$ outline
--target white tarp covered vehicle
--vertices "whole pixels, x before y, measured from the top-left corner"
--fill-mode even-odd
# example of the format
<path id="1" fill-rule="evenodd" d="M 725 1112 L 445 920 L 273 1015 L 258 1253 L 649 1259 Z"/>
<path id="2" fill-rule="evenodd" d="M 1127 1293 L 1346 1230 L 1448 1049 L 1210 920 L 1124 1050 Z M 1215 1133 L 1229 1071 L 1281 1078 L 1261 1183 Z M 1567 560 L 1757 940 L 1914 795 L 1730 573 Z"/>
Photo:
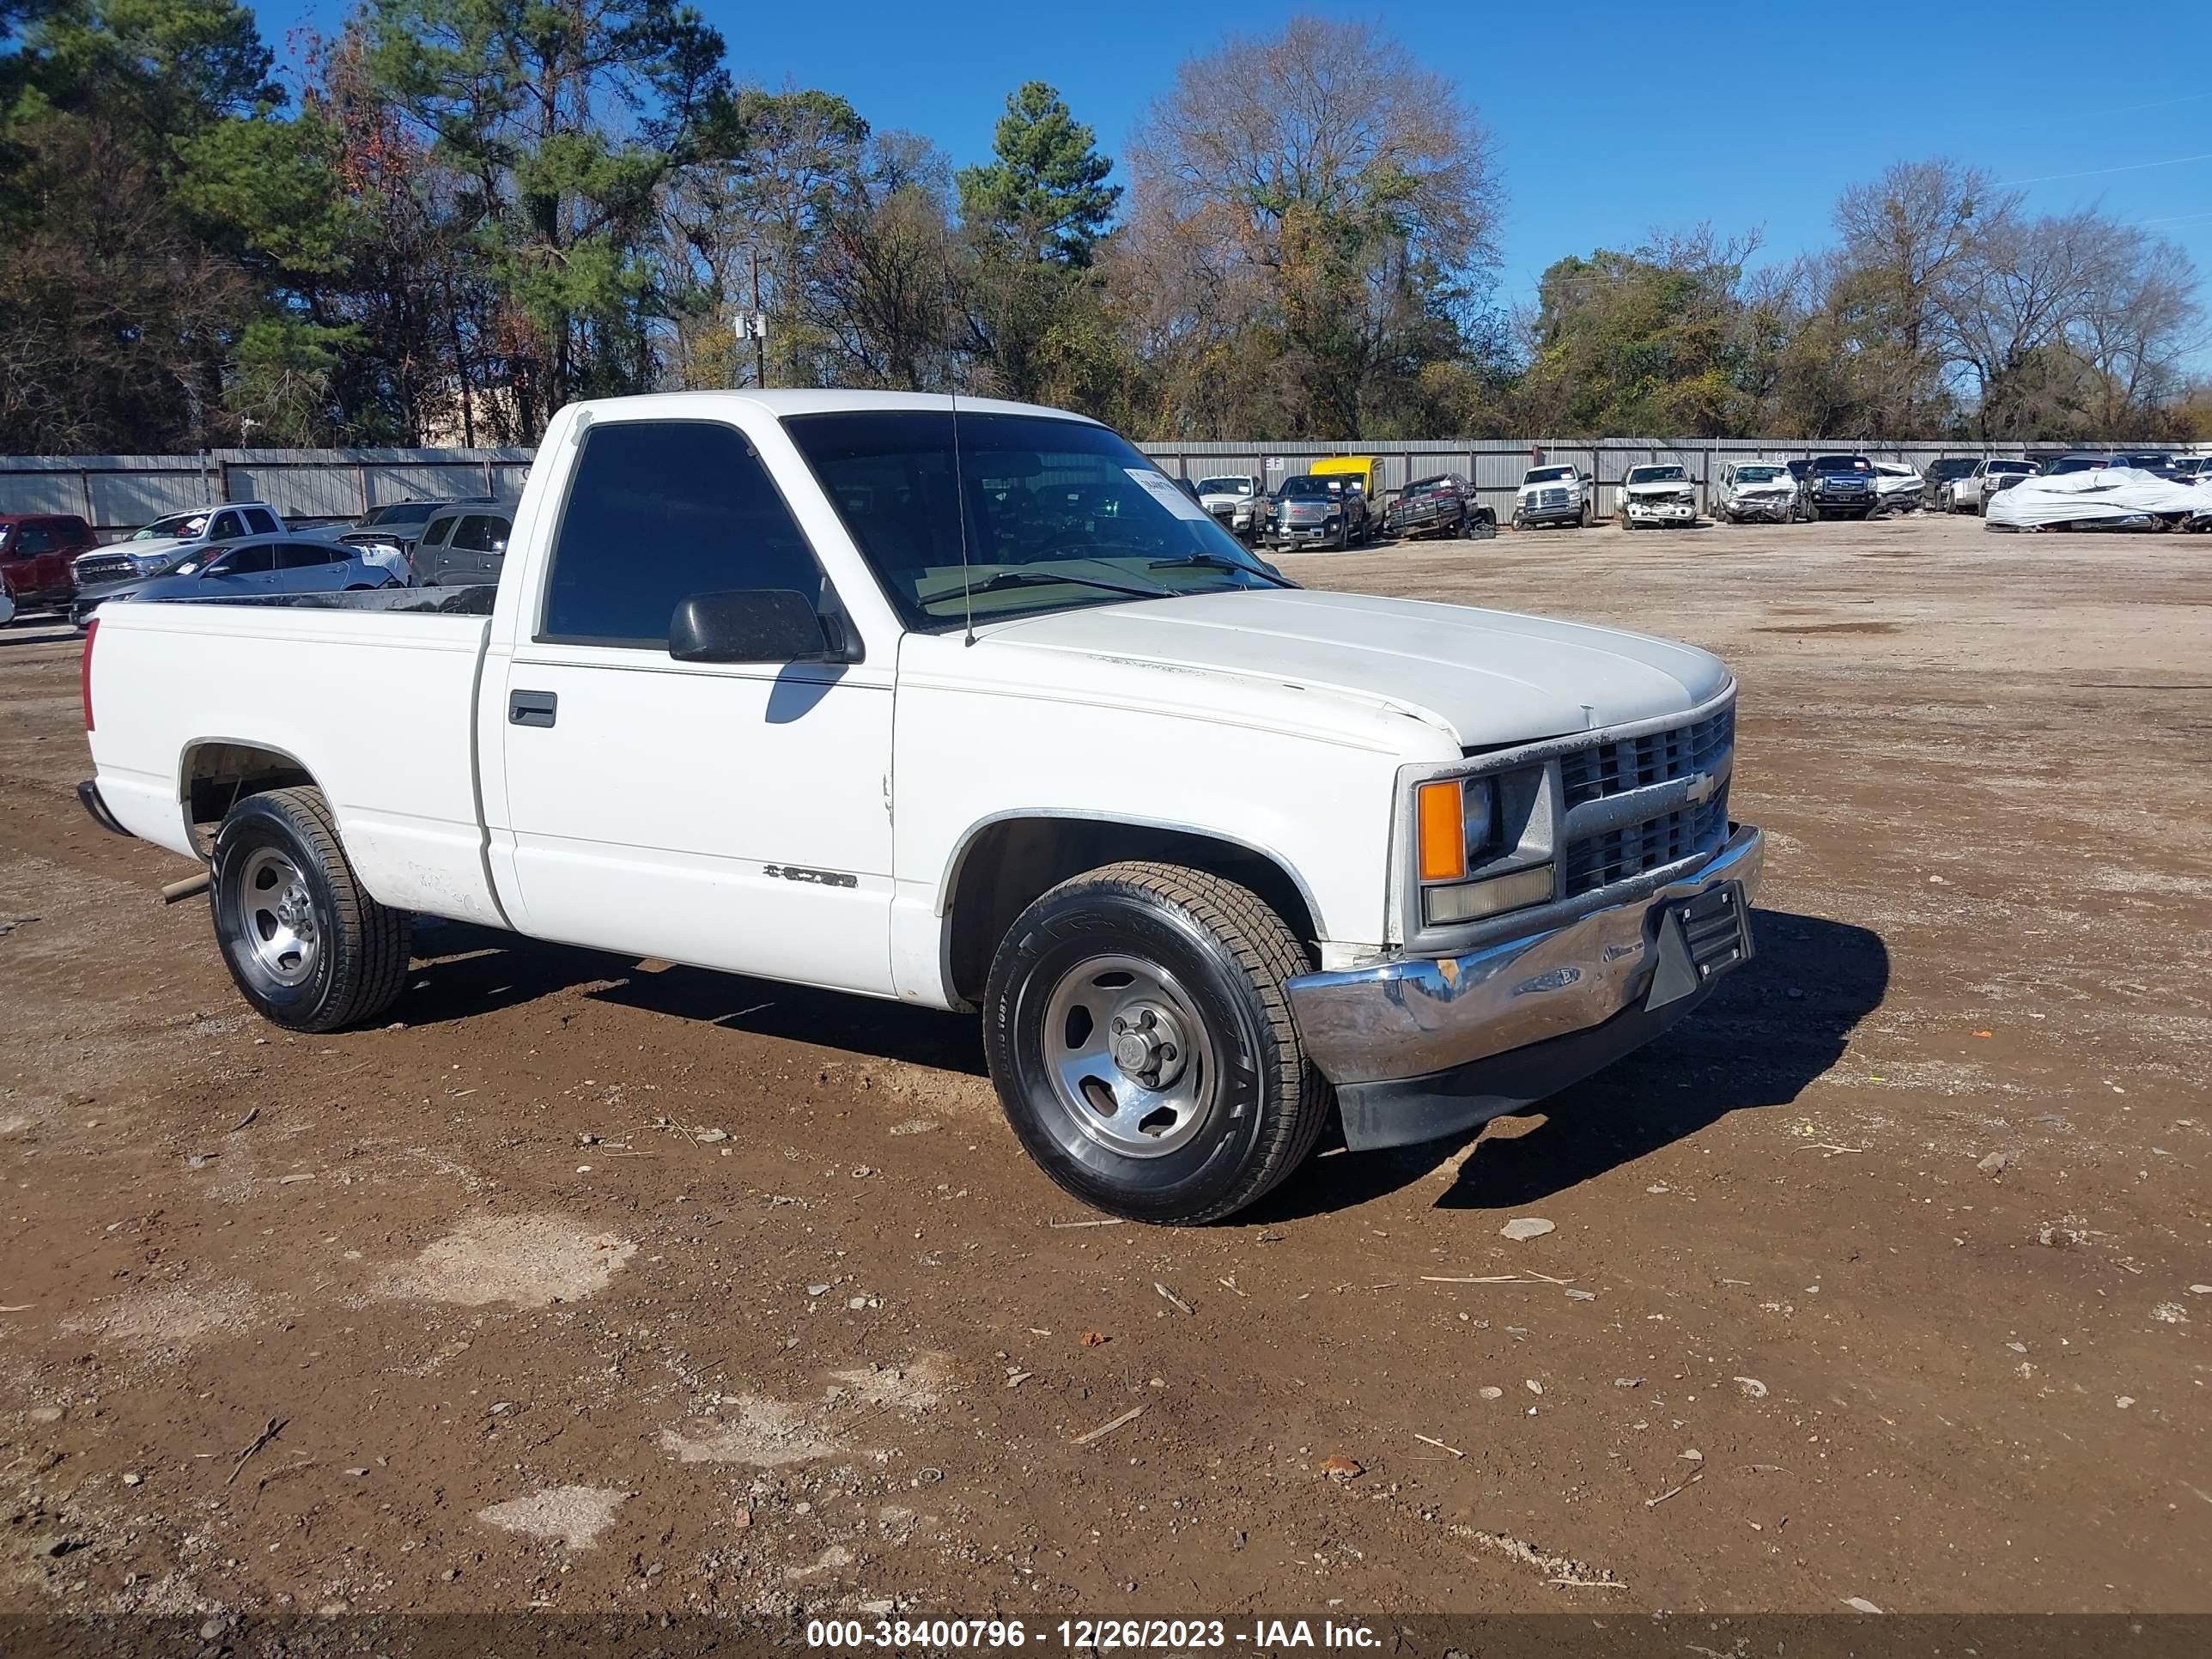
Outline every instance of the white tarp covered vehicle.
<path id="1" fill-rule="evenodd" d="M 2109 467 L 2027 479 L 1990 497 L 1984 512 L 1988 527 L 1994 530 L 2027 531 L 2054 529 L 2129 530 L 2203 524 L 2212 520 L 2212 489 L 2200 484 L 2179 483 L 2133 468 Z"/>

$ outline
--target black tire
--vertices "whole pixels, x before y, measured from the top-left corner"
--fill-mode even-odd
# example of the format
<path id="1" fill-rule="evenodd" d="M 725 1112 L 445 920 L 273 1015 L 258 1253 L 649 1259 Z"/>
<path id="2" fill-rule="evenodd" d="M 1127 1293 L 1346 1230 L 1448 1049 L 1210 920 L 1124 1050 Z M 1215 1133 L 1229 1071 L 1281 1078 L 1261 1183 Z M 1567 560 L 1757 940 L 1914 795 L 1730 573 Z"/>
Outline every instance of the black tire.
<path id="1" fill-rule="evenodd" d="M 1227 1216 L 1261 1198 L 1309 1157 L 1332 1110 L 1333 1093 L 1303 1052 L 1283 983 L 1310 967 L 1304 949 L 1279 915 L 1249 889 L 1218 876 L 1163 862 L 1127 862 L 1104 866 L 1054 886 L 1020 915 L 1000 945 L 992 966 L 983 1013 L 987 1057 L 1005 1115 L 1026 1151 L 1057 1184 L 1087 1204 L 1133 1220 L 1194 1225 Z M 1160 1052 L 1182 1055 L 1178 1076 L 1161 1077 L 1145 1099 L 1166 1100 L 1171 1091 L 1192 1094 L 1194 1103 L 1182 1114 L 1156 1112 L 1134 1126 L 1115 1122 L 1104 1109 L 1129 1082 L 1108 1060 L 1079 1085 L 1085 1101 L 1072 1100 L 1063 1079 L 1079 1069 L 1067 1056 L 1091 1039 L 1101 1000 L 1132 997 L 1126 1007 L 1161 1007 L 1167 1023 L 1146 1030 L 1176 1034 Z M 1146 1127 L 1162 1115 L 1160 1151 L 1135 1152 Z M 1179 1032 L 1177 1020 L 1195 1022 L 1195 1032 Z"/>
<path id="2" fill-rule="evenodd" d="M 1594 502 L 1586 497 L 1583 503 L 1578 520 L 1578 528 L 1591 528 L 1595 523 L 1595 510 Z"/>
<path id="3" fill-rule="evenodd" d="M 247 796 L 233 805 L 217 832 L 211 864 L 213 920 L 218 946 L 240 993 L 264 1018 L 291 1030 L 321 1033 L 371 1020 L 391 1006 L 406 983 L 413 917 L 378 903 L 361 885 L 344 854 L 328 805 L 317 788 L 295 787 Z"/>
<path id="4" fill-rule="evenodd" d="M 1510 516 L 1510 529 L 1516 532 L 1524 532 L 1527 527 L 1525 518 L 1521 511 L 1517 507 Z"/>
<path id="5" fill-rule="evenodd" d="M 1821 521 L 1821 510 L 1817 503 L 1808 502 L 1806 507 L 1806 523 L 1817 523 Z"/>

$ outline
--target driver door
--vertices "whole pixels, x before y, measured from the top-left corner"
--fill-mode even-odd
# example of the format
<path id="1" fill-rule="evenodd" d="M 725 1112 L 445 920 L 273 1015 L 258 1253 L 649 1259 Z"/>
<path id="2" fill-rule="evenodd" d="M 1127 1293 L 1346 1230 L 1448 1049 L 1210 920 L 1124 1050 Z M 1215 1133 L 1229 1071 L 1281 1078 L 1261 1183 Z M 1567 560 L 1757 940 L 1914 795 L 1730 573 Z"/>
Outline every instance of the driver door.
<path id="1" fill-rule="evenodd" d="M 504 798 L 520 927 L 539 937 L 781 979 L 889 995 L 891 871 L 890 775 L 895 653 L 858 661 L 679 662 L 669 653 L 670 620 L 687 596 L 739 589 L 798 591 L 823 615 L 842 616 L 814 551 L 762 459 L 739 428 L 718 420 L 595 420 L 586 431 L 544 563 L 535 615 L 522 618 L 501 684 L 487 678 L 502 744 Z"/>

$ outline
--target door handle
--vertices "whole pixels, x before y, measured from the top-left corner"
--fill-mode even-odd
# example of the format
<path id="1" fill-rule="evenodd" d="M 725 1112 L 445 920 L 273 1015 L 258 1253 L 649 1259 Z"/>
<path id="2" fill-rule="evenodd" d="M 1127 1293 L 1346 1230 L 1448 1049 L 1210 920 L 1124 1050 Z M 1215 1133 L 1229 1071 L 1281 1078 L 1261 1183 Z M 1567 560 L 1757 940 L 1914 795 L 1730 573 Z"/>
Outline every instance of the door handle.
<path id="1" fill-rule="evenodd" d="M 553 693 L 517 690 L 509 693 L 509 720 L 512 725 L 551 728 L 556 723 L 558 695 Z"/>

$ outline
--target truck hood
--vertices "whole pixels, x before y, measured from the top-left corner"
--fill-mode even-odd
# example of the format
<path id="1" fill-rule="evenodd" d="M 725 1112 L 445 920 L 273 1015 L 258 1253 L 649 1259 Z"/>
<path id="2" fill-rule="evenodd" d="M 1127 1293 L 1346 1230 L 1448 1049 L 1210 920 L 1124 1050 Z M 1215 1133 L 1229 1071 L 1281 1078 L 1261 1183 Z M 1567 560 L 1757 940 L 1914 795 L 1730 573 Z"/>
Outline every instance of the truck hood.
<path id="1" fill-rule="evenodd" d="M 1200 504 L 1210 511 L 1222 507 L 1250 503 L 1255 498 L 1252 493 L 1209 492 L 1201 495 L 1199 498 Z"/>
<path id="2" fill-rule="evenodd" d="M 1691 481 L 1686 479 L 1647 481 L 1623 484 L 1624 491 L 1630 495 L 1673 495 L 1695 488 Z"/>
<path id="3" fill-rule="evenodd" d="M 1414 718 L 1448 732 L 1462 750 L 1502 746 L 1686 711 L 1723 690 L 1730 678 L 1720 659 L 1696 647 L 1606 628 L 1427 602 L 1306 590 L 1269 590 L 1219 593 L 1091 608 L 992 626 L 978 634 L 995 648 L 1080 656 L 1188 676 L 1206 675 L 1246 690 L 1329 694 Z M 1185 680 L 1177 696 L 1195 702 L 1206 695 Z M 1035 678 L 1049 684 L 1055 672 L 1039 665 Z"/>

